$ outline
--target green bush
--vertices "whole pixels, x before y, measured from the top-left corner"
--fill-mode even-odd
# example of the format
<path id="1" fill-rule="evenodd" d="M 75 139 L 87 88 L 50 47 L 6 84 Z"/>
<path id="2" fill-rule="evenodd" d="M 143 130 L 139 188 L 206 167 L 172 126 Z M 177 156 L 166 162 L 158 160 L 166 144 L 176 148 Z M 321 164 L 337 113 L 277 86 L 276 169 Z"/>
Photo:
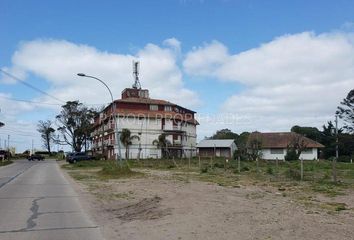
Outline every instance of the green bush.
<path id="1" fill-rule="evenodd" d="M 105 155 L 101 154 L 96 154 L 93 156 L 95 160 L 107 160 Z"/>
<path id="2" fill-rule="evenodd" d="M 274 172 L 272 167 L 268 167 L 267 169 L 267 173 L 271 175 L 273 175 Z"/>
<path id="3" fill-rule="evenodd" d="M 243 166 L 241 169 L 241 171 L 246 171 L 244 172 L 249 171 L 250 171 L 250 168 L 247 166 Z"/>
<path id="4" fill-rule="evenodd" d="M 215 163 L 214 166 L 216 168 L 224 168 L 224 164 L 220 163 Z"/>
<path id="5" fill-rule="evenodd" d="M 293 149 L 288 149 L 286 154 L 285 156 L 285 160 L 287 161 L 298 160 L 298 157 L 295 150 Z"/>
<path id="6" fill-rule="evenodd" d="M 203 173 L 207 173 L 208 171 L 208 166 L 202 166 L 200 170 L 202 174 Z"/>
<path id="7" fill-rule="evenodd" d="M 351 156 L 345 155 L 343 156 L 339 156 L 338 161 L 339 162 L 350 162 L 352 158 Z"/>
<path id="8" fill-rule="evenodd" d="M 103 166 L 102 170 L 97 173 L 103 177 L 115 178 L 128 177 L 139 173 L 133 171 L 126 165 L 122 166 L 118 165 L 115 163 L 108 163 Z"/>

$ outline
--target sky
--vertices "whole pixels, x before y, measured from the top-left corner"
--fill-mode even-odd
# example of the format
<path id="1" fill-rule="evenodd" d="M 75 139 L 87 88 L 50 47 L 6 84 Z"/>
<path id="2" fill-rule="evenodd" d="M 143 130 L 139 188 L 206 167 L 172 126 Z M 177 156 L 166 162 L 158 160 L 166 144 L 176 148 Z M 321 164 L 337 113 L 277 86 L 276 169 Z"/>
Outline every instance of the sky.
<path id="1" fill-rule="evenodd" d="M 339 103 L 354 86 L 354 2 L 345 0 L 323 1 L 206 0 L 96 1 L 71 0 L 51 1 L 29 0 L 0 0 L 0 68 L 50 95 L 46 95 L 4 75 L 0 75 L 0 120 L 6 124 L 0 131 L 0 147 L 4 147 L 4 141 L 10 134 L 10 144 L 20 152 L 31 148 L 32 140 L 36 149 L 40 149 L 42 144 L 36 126 L 39 120 L 54 119 L 64 101 L 78 100 L 94 108 L 108 103 L 110 99 L 106 89 L 95 80 L 75 76 L 79 72 L 99 77 L 109 85 L 115 98 L 119 98 L 122 90 L 133 83 L 132 60 L 140 60 L 140 79 L 142 87 L 149 89 L 151 98 L 165 99 L 196 111 L 200 124 L 197 128 L 198 140 L 211 135 L 218 129 L 228 128 L 238 133 L 245 131 L 289 131 L 293 125 L 321 127 L 328 121 L 333 120 L 335 110 Z"/>

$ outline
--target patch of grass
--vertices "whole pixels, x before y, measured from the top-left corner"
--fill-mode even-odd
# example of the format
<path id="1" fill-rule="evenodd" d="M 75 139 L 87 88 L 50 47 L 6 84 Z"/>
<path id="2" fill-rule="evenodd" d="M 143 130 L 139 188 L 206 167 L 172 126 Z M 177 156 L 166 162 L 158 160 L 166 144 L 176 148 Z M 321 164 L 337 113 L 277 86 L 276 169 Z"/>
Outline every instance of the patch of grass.
<path id="1" fill-rule="evenodd" d="M 333 197 L 344 194 L 343 193 L 343 191 L 345 187 L 345 185 L 339 183 L 325 182 L 317 182 L 312 185 L 312 191 L 322 193 L 330 197 Z"/>
<path id="2" fill-rule="evenodd" d="M 69 174 L 71 177 L 78 181 L 92 180 L 96 180 L 98 178 L 93 174 L 85 173 L 73 171 L 70 171 Z"/>
<path id="3" fill-rule="evenodd" d="M 140 172 L 132 171 L 127 165 L 121 166 L 120 166 L 114 163 L 110 163 L 103 166 L 103 168 L 99 171 L 97 173 L 99 177 L 106 179 L 110 179 L 127 178 L 135 176 L 141 176 L 144 174 Z"/>
<path id="4" fill-rule="evenodd" d="M 10 160 L 6 160 L 4 161 L 0 161 L 0 167 L 3 166 L 5 166 L 13 163 L 14 162 Z"/>
<path id="5" fill-rule="evenodd" d="M 320 207 L 323 209 L 327 210 L 331 212 L 339 212 L 345 210 L 347 210 L 347 205 L 345 203 L 329 202 L 325 202 L 327 203 L 322 203 L 321 202 Z"/>
<path id="6" fill-rule="evenodd" d="M 131 170 L 128 165 L 121 166 L 117 165 L 115 161 L 108 161 L 97 160 L 93 161 L 83 161 L 77 162 L 73 164 L 66 164 L 61 167 L 67 169 L 69 174 L 75 179 L 80 181 L 87 180 L 105 180 L 123 178 L 127 178 L 135 176 L 142 176 L 144 173 L 136 172 Z"/>
<path id="7" fill-rule="evenodd" d="M 67 169 L 73 170 L 76 169 L 93 168 L 103 167 L 104 166 L 108 164 L 111 164 L 113 161 L 94 160 L 93 160 L 89 160 L 91 161 L 81 161 L 71 164 L 66 164 L 62 165 L 62 168 Z"/>
<path id="8" fill-rule="evenodd" d="M 197 180 L 214 183 L 218 184 L 220 186 L 224 186 L 239 187 L 239 178 L 233 174 L 230 174 L 232 173 L 221 171 L 223 170 L 213 169 L 209 168 L 208 172 L 203 174 L 197 175 L 195 176 Z"/>

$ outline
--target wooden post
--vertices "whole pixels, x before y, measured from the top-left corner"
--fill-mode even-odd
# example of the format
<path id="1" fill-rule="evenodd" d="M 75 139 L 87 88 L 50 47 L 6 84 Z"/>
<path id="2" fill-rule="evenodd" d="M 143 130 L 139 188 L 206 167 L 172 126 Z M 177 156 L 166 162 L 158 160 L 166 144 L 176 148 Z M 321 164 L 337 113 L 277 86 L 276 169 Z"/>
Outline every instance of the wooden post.
<path id="1" fill-rule="evenodd" d="M 300 159 L 301 165 L 301 182 L 303 179 L 303 158 Z"/>
<path id="2" fill-rule="evenodd" d="M 238 156 L 238 171 L 240 174 L 241 171 L 241 169 L 240 166 L 241 168 L 240 163 L 240 156 Z"/>
<path id="3" fill-rule="evenodd" d="M 210 166 L 212 169 L 213 165 L 212 167 L 213 161 L 213 157 L 211 157 Z"/>
<path id="4" fill-rule="evenodd" d="M 201 167 L 201 160 L 200 156 L 198 156 L 199 164 L 199 170 Z"/>
<path id="5" fill-rule="evenodd" d="M 276 178 L 278 178 L 278 157 L 276 157 Z"/>

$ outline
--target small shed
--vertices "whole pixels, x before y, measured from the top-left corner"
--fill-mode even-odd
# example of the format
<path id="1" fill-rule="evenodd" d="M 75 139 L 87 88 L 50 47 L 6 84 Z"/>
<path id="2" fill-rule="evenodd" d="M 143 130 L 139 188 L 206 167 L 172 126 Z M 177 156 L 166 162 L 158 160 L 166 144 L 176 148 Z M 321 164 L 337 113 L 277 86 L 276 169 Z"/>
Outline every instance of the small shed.
<path id="1" fill-rule="evenodd" d="M 237 148 L 236 143 L 235 145 L 234 139 L 207 139 L 200 141 L 197 146 L 197 149 L 199 156 L 204 157 L 222 157 L 233 158 L 234 152 Z"/>

